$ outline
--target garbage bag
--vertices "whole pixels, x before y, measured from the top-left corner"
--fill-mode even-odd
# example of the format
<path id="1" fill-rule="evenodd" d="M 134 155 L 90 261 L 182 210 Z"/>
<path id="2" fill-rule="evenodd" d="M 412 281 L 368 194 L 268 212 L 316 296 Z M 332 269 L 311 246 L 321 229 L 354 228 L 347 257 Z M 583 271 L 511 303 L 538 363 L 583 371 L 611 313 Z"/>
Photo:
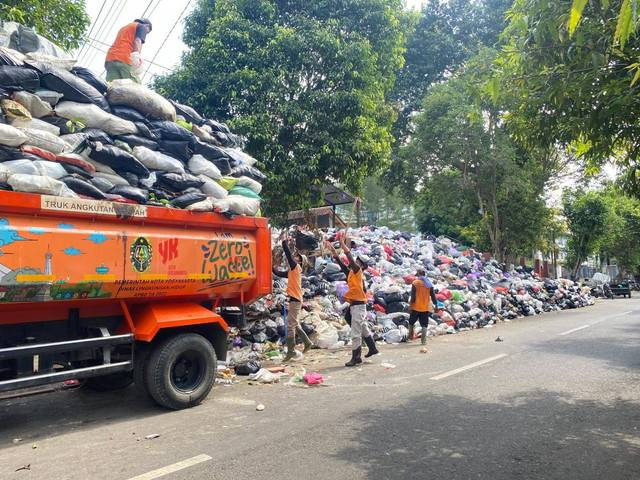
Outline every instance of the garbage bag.
<path id="1" fill-rule="evenodd" d="M 181 116 L 189 122 L 199 126 L 203 124 L 205 120 L 196 110 L 191 107 L 177 102 L 172 100 L 169 100 L 176 110 L 176 114 Z"/>
<path id="2" fill-rule="evenodd" d="M 160 95 L 148 88 L 131 80 L 118 79 L 111 82 L 107 94 L 107 100 L 112 105 L 118 105 L 127 106 L 135 109 L 152 119 L 175 121 L 176 117 L 176 113 L 175 109 L 171 103 Z"/>
<path id="3" fill-rule="evenodd" d="M 132 149 L 127 143 L 123 141 L 118 139 L 114 139 L 114 146 L 115 146 L 128 153 L 132 154 Z"/>
<path id="4" fill-rule="evenodd" d="M 214 120 L 209 119 L 205 120 L 204 124 L 208 126 L 212 129 L 213 132 L 221 132 L 226 134 L 231 133 L 231 132 L 227 125 L 223 123 L 215 121 L 215 120 Z"/>
<path id="5" fill-rule="evenodd" d="M 93 74 L 91 70 L 81 66 L 75 66 L 71 69 L 71 73 L 72 73 L 83 80 L 94 88 L 103 95 L 107 93 L 108 85 L 105 81 Z"/>
<path id="6" fill-rule="evenodd" d="M 43 101 L 47 103 L 53 107 L 58 103 L 63 96 L 63 94 L 51 90 L 41 89 L 36 89 L 34 93 Z"/>
<path id="7" fill-rule="evenodd" d="M 21 130 L 10 125 L 4 124 L 0 124 L 0 144 L 11 147 L 16 147 L 21 145 L 25 143 L 28 138 L 26 134 Z"/>
<path id="8" fill-rule="evenodd" d="M 162 153 L 155 151 L 143 146 L 136 146 L 133 150 L 133 155 L 150 170 L 157 170 L 172 173 L 186 173 L 183 165 L 180 161 Z"/>
<path id="9" fill-rule="evenodd" d="M 193 125 L 192 132 L 198 140 L 205 143 L 209 143 L 217 146 L 221 145 L 215 137 L 214 137 L 208 132 L 204 129 L 197 126 L 198 125 Z"/>
<path id="10" fill-rule="evenodd" d="M 296 248 L 300 250 L 314 250 L 318 248 L 318 240 L 313 236 L 296 230 L 295 237 Z M 230 194 L 235 190 L 236 189 L 231 189 Z M 248 197 L 251 198 L 260 198 L 258 197 Z"/>
<path id="11" fill-rule="evenodd" d="M 68 135 L 73 134 L 80 130 L 84 128 L 83 124 L 75 122 L 71 120 L 55 116 L 47 116 L 40 119 L 40 120 L 54 126 L 58 128 L 60 135 Z M 67 141 L 63 137 L 62 140 Z"/>
<path id="12" fill-rule="evenodd" d="M 103 95 L 92 86 L 81 78 L 65 70 L 50 67 L 43 72 L 41 78 L 42 85 L 46 88 L 62 93 L 67 101 L 95 104 L 106 112 L 110 112 L 110 108 L 109 104 Z"/>
<path id="13" fill-rule="evenodd" d="M 146 124 L 147 120 L 145 116 L 141 113 L 133 108 L 128 107 L 120 105 L 111 106 L 113 107 L 111 113 L 119 117 L 123 118 L 132 122 L 140 122 Z"/>
<path id="14" fill-rule="evenodd" d="M 243 363 L 235 365 L 235 374 L 242 376 L 246 376 L 257 373 L 261 368 L 261 363 L 256 360 L 250 360 L 250 361 Z"/>
<path id="15" fill-rule="evenodd" d="M 256 199 L 235 195 L 230 195 L 222 199 L 213 199 L 213 202 L 216 208 L 223 212 L 229 212 L 240 215 L 254 216 L 260 208 L 260 201 Z"/>
<path id="16" fill-rule="evenodd" d="M 106 145 L 113 145 L 114 143 L 113 139 L 105 132 L 97 128 L 84 128 L 81 133 L 85 135 L 88 140 L 95 142 L 99 142 Z"/>
<path id="17" fill-rule="evenodd" d="M 119 172 L 119 173 L 129 184 L 130 185 L 134 187 L 138 187 L 140 182 L 140 178 L 136 175 L 130 172 L 122 171 L 123 172 Z"/>
<path id="18" fill-rule="evenodd" d="M 136 127 L 138 131 L 138 135 L 139 135 L 148 139 L 152 140 L 157 143 L 158 139 L 159 140 L 158 136 L 153 133 L 148 127 L 145 123 L 139 122 L 133 122 Z"/>
<path id="19" fill-rule="evenodd" d="M 0 85 L 7 90 L 24 90 L 33 91 L 40 87 L 40 78 L 37 71 L 19 66 L 0 65 Z"/>
<path id="20" fill-rule="evenodd" d="M 62 153 L 68 145 L 57 136 L 46 131 L 30 128 L 21 128 L 20 130 L 28 137 L 25 144 L 43 149 L 56 154 Z"/>
<path id="21" fill-rule="evenodd" d="M 158 183 L 170 190 L 176 192 L 182 192 L 187 189 L 193 187 L 198 188 L 202 186 L 204 182 L 197 177 L 187 173 L 163 173 L 158 175 Z"/>
<path id="22" fill-rule="evenodd" d="M 41 158 L 33 158 L 38 159 L 43 158 L 52 161 L 56 161 L 56 154 L 53 153 L 41 148 L 25 144 L 20 147 L 23 153 L 30 154 Z"/>
<path id="23" fill-rule="evenodd" d="M 328 349 L 333 347 L 339 340 L 338 332 L 335 328 L 324 321 L 322 321 L 317 323 L 316 328 L 316 333 L 312 336 L 314 344 L 318 347 L 322 349 Z"/>
<path id="24" fill-rule="evenodd" d="M 35 94 L 24 91 L 18 91 L 13 94 L 13 99 L 25 107 L 30 113 L 32 117 L 39 118 L 53 114 L 53 109 L 51 105 L 43 100 Z"/>
<path id="25" fill-rule="evenodd" d="M 191 157 L 188 162 L 188 166 L 190 171 L 194 174 L 198 175 L 202 174 L 214 180 L 222 178 L 221 172 L 216 166 L 201 155 L 197 154 Z"/>
<path id="26" fill-rule="evenodd" d="M 245 176 L 242 176 L 238 178 L 237 186 L 245 187 L 250 189 L 257 194 L 260 194 L 262 189 L 262 185 L 258 182 L 249 177 Z"/>
<path id="27" fill-rule="evenodd" d="M 70 59 L 58 58 L 55 56 L 49 55 L 45 53 L 35 52 L 26 52 L 24 59 L 25 64 L 30 66 L 34 64 L 34 63 L 40 67 L 45 66 L 69 72 L 76 63 L 76 59 Z"/>
<path id="28" fill-rule="evenodd" d="M 127 198 L 136 202 L 140 204 L 145 204 L 148 198 L 148 194 L 145 190 L 135 187 L 128 185 L 117 185 L 108 193 L 123 196 L 121 197 Z"/>
<path id="29" fill-rule="evenodd" d="M 242 187 L 236 185 L 236 186 L 229 190 L 229 194 L 232 195 L 238 195 L 243 196 L 260 200 L 260 196 L 252 190 L 246 187 Z"/>
<path id="30" fill-rule="evenodd" d="M 129 183 L 125 179 L 118 175 L 114 173 L 114 174 L 103 172 L 98 171 L 94 174 L 94 178 L 101 178 L 107 180 L 115 186 L 125 186 L 130 187 Z"/>
<path id="31" fill-rule="evenodd" d="M 88 138 L 87 135 L 81 132 L 76 133 L 68 134 L 61 135 L 61 139 L 68 145 L 69 145 L 68 152 L 73 152 L 77 150 L 77 149 L 82 150 L 82 147 Z M 51 118 L 60 118 L 58 117 L 48 117 Z M 66 120 L 65 118 L 61 120 Z"/>
<path id="32" fill-rule="evenodd" d="M 251 166 L 245 165 L 241 165 L 232 169 L 230 173 L 231 176 L 236 177 L 246 176 L 255 180 L 259 182 L 263 182 L 266 178 L 266 176 L 256 168 Z"/>
<path id="33" fill-rule="evenodd" d="M 149 170 L 132 155 L 114 146 L 109 145 L 105 145 L 99 142 L 89 142 L 91 149 L 89 156 L 95 160 L 109 166 L 118 171 L 130 172 L 145 178 L 150 174 Z"/>
<path id="34" fill-rule="evenodd" d="M 24 54 L 16 50 L 9 48 L 0 46 L 0 65 L 17 66 L 24 66 Z"/>
<path id="35" fill-rule="evenodd" d="M 59 164 L 63 167 L 68 174 L 79 176 L 88 180 L 92 180 L 94 175 L 87 171 L 74 165 L 66 163 Z"/>
<path id="36" fill-rule="evenodd" d="M 83 151 L 82 158 L 94 167 L 96 172 L 100 172 L 105 173 L 112 175 L 118 175 L 116 171 L 111 167 L 100 162 L 96 161 L 86 156 Z"/>
<path id="37" fill-rule="evenodd" d="M 398 343 L 402 342 L 403 338 L 402 332 L 398 329 L 391 329 L 383 334 L 383 338 L 386 343 L 391 344 Z"/>
<path id="38" fill-rule="evenodd" d="M 206 200 L 208 198 L 204 193 L 190 192 L 181 195 L 175 198 L 171 202 L 171 206 L 178 208 L 185 208 L 190 205 Z"/>
<path id="39" fill-rule="evenodd" d="M 90 183 L 80 178 L 73 176 L 66 176 L 60 179 L 73 191 L 78 194 L 87 196 L 93 198 L 102 200 L 107 199 L 103 192 Z"/>
<path id="40" fill-rule="evenodd" d="M 139 146 L 145 147 L 151 150 L 158 150 L 159 146 L 157 142 L 139 135 L 124 135 L 120 136 L 116 136 L 115 139 L 124 142 L 132 148 Z"/>
<path id="41" fill-rule="evenodd" d="M 134 134 L 138 131 L 133 123 L 106 112 L 94 104 L 80 103 L 65 100 L 57 104 L 54 111 L 58 116 L 74 120 L 80 121 L 88 127 L 100 129 L 111 135 L 117 135 Z"/>
<path id="42" fill-rule="evenodd" d="M 80 155 L 75 154 L 71 153 L 64 153 L 59 155 L 56 155 L 55 160 L 61 163 L 73 165 L 81 169 L 90 174 L 96 173 L 96 169 L 95 165 L 90 162 L 86 160 Z"/>
<path id="43" fill-rule="evenodd" d="M 393 313 L 402 312 L 408 312 L 409 310 L 409 304 L 405 302 L 392 302 L 387 304 L 386 310 L 389 314 Z"/>
<path id="44" fill-rule="evenodd" d="M 60 140 L 59 137 L 60 133 L 60 129 L 56 126 L 45 121 L 43 121 L 37 118 L 28 119 L 16 119 L 11 121 L 11 125 L 17 128 L 22 129 L 32 129 L 45 131 L 53 135 Z"/>
<path id="45" fill-rule="evenodd" d="M 7 183 L 11 186 L 14 191 L 33 193 L 65 197 L 77 198 L 77 195 L 66 186 L 63 182 L 47 176 L 22 174 L 13 174 L 8 178 Z"/>
<path id="46" fill-rule="evenodd" d="M 19 159 L 15 160 L 11 160 L 3 163 L 2 165 L 13 173 L 19 174 L 38 175 L 42 174 L 32 160 L 24 159 Z"/>
<path id="47" fill-rule="evenodd" d="M 226 154 L 222 148 L 208 143 L 201 142 L 200 140 L 196 139 L 194 143 L 194 152 L 203 156 L 207 159 L 211 161 L 222 159 L 229 160 L 229 156 Z"/>
<path id="48" fill-rule="evenodd" d="M 198 178 L 204 182 L 200 189 L 204 193 L 209 197 L 220 198 L 224 198 L 228 195 L 228 191 L 215 181 L 208 177 L 204 175 L 198 175 Z"/>
<path id="49" fill-rule="evenodd" d="M 238 181 L 236 178 L 230 177 L 223 177 L 220 179 L 216 181 L 224 188 L 229 191 L 230 190 L 236 186 Z"/>
<path id="50" fill-rule="evenodd" d="M 23 106 L 17 102 L 13 100 L 7 99 L 2 99 L 0 103 L 2 110 L 8 121 L 12 121 L 17 119 L 21 119 L 30 120 L 32 117 L 29 111 Z"/>
<path id="51" fill-rule="evenodd" d="M 166 121 L 154 121 L 149 123 L 150 129 L 163 140 L 184 141 L 194 142 L 194 135 L 189 131 L 174 122 Z"/>
<path id="52" fill-rule="evenodd" d="M 2 141 L 2 136 L 3 128 L 2 130 L 3 125 L 0 123 L 0 162 L 4 162 L 8 160 L 13 160 L 22 158 L 23 152 L 16 148 L 9 146 L 5 146 Z M 26 135 L 23 139 L 26 140 Z"/>
<path id="53" fill-rule="evenodd" d="M 104 193 L 108 193 L 109 191 L 115 187 L 115 185 L 108 180 L 107 179 L 94 176 L 90 179 L 90 183 L 99 190 Z"/>
<path id="54" fill-rule="evenodd" d="M 39 160 L 31 162 L 37 170 L 40 175 L 48 176 L 56 179 L 60 179 L 68 174 L 64 167 L 59 163 L 46 160 Z"/>
<path id="55" fill-rule="evenodd" d="M 213 201 L 209 198 L 205 198 L 205 200 L 191 204 L 183 208 L 190 211 L 206 212 L 215 210 L 214 209 Z"/>
<path id="56" fill-rule="evenodd" d="M 222 147 L 222 149 L 227 155 L 229 157 L 236 162 L 237 165 L 244 165 L 253 166 L 257 163 L 256 159 L 237 148 L 228 148 Z"/>
<path id="57" fill-rule="evenodd" d="M 186 163 L 193 154 L 192 145 L 191 141 L 181 141 L 165 140 L 161 140 L 159 143 L 160 150 L 174 157 L 179 159 L 183 162 Z"/>

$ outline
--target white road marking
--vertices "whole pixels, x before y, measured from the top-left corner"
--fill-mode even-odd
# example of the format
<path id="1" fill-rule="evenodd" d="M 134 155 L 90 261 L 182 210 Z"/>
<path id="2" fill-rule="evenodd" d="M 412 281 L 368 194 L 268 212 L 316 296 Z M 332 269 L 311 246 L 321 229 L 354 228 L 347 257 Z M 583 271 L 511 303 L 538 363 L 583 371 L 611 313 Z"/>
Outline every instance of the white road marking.
<path id="1" fill-rule="evenodd" d="M 130 480 L 153 480 L 164 476 L 210 460 L 213 458 L 204 454 L 203 454 L 157 469 L 129 479 Z"/>
<path id="2" fill-rule="evenodd" d="M 575 328 L 558 334 L 559 336 L 563 336 L 579 331 L 590 327 L 592 325 L 587 324 L 580 327 Z"/>
<path id="3" fill-rule="evenodd" d="M 430 378 L 430 380 L 440 380 L 474 368 L 483 365 L 500 359 L 509 355 L 507 354 L 501 354 L 467 365 L 435 376 Z"/>

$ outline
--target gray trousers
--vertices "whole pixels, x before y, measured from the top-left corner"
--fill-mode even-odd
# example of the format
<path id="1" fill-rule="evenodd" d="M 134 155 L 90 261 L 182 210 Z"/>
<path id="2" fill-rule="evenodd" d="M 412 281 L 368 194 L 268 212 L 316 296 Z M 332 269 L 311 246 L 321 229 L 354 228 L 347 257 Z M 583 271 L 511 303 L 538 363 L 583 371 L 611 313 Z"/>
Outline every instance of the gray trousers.
<path id="1" fill-rule="evenodd" d="M 352 349 L 355 350 L 362 346 L 362 337 L 368 337 L 372 334 L 366 321 L 366 305 L 362 304 L 363 305 L 353 305 L 350 307 L 351 321 L 351 329 Z"/>

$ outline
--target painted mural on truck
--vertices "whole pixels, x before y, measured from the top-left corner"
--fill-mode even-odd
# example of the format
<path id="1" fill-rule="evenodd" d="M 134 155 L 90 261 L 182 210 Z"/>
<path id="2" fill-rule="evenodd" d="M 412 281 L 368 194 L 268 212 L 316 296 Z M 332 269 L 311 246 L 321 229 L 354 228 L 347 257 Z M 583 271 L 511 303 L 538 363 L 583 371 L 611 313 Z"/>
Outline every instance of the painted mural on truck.
<path id="1" fill-rule="evenodd" d="M 182 229 L 167 227 L 130 225 L 114 222 L 98 223 L 80 219 L 73 222 L 61 222 L 48 218 L 16 216 L 0 217 L 0 302 L 67 301 L 71 300 L 202 295 L 225 295 L 225 287 L 244 283 L 249 284 L 256 279 L 255 259 L 256 251 L 255 239 L 249 235 L 210 232 L 205 229 Z"/>

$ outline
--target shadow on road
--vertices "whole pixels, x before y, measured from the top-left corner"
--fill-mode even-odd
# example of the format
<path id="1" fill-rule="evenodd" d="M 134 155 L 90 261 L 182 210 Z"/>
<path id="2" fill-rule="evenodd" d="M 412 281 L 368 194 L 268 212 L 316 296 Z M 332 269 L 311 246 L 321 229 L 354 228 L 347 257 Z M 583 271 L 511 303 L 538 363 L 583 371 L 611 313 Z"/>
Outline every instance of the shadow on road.
<path id="1" fill-rule="evenodd" d="M 139 393 L 133 386 L 121 391 L 105 393 L 92 392 L 84 389 L 61 391 L 36 396 L 0 401 L 0 449 L 11 446 L 13 438 L 19 438 L 27 442 L 102 425 L 147 418 L 159 415 L 166 415 L 170 413 L 159 407 Z"/>
<path id="2" fill-rule="evenodd" d="M 640 478 L 640 404 L 622 401 L 607 404 L 578 400 L 553 392 L 536 391 L 523 396 L 515 396 L 501 399 L 499 403 L 489 403 L 452 395 L 427 395 L 416 397 L 393 408 L 360 413 L 350 420 L 363 427 L 354 434 L 355 442 L 336 454 L 341 461 L 354 463 L 366 472 L 366 478 L 372 480 L 411 479 L 477 479 L 500 480 L 604 479 L 611 480 Z"/>

